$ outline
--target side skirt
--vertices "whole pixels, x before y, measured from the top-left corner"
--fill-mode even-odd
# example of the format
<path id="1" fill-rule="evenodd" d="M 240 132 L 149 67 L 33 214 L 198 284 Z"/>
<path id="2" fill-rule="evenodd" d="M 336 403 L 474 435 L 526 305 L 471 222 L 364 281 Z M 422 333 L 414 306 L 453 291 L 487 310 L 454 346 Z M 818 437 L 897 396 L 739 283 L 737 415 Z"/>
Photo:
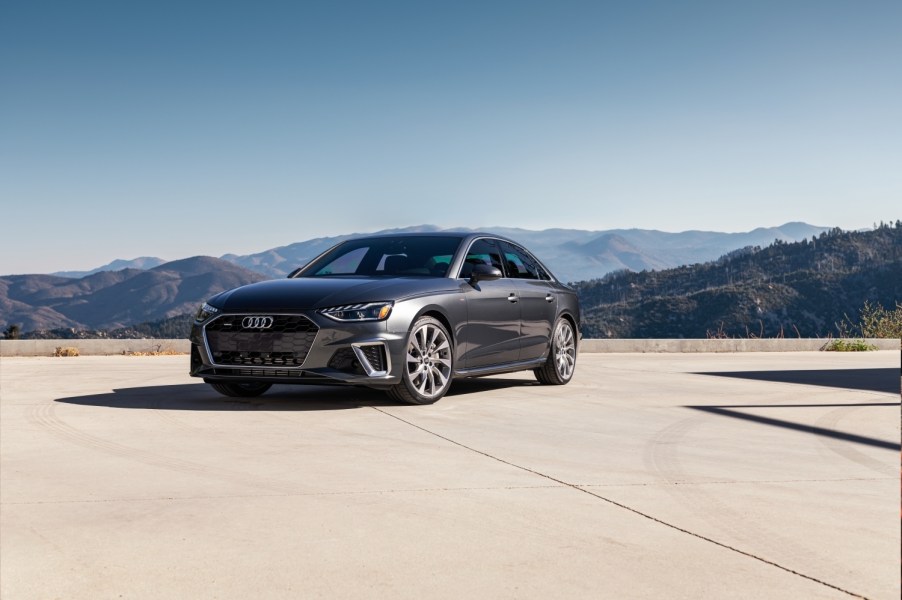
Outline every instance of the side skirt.
<path id="1" fill-rule="evenodd" d="M 547 358 L 542 358 L 525 361 L 520 361 L 516 362 L 471 369 L 463 369 L 455 371 L 454 377 L 475 377 L 527 370 L 538 368 L 545 364 Z"/>

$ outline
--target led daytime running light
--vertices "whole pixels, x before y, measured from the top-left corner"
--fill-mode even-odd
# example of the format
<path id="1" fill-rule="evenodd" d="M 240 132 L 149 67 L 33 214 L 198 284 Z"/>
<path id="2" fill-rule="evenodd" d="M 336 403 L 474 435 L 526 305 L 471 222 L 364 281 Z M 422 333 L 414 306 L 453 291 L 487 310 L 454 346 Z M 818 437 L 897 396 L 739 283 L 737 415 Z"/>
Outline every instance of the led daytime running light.
<path id="1" fill-rule="evenodd" d="M 345 322 L 380 321 L 387 319 L 391 312 L 393 304 L 392 302 L 376 302 L 374 303 L 363 303 L 351 305 L 345 305 L 321 309 L 320 313 L 336 321 Z"/>
<path id="2" fill-rule="evenodd" d="M 202 322 L 219 313 L 221 310 L 210 305 L 205 302 L 198 310 L 195 316 L 195 320 L 198 322 Z"/>

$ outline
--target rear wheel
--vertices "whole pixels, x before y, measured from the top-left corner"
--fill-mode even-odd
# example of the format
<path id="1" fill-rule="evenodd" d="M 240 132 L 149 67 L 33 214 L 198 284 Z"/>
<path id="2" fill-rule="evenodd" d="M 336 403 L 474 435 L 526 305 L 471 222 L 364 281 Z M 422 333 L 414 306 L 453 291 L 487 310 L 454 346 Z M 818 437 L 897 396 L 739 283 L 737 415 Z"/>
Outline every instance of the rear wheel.
<path id="1" fill-rule="evenodd" d="M 534 370 L 535 376 L 542 384 L 551 385 L 562 385 L 568 383 L 572 377 L 575 369 L 576 353 L 576 339 L 573 327 L 566 318 L 560 317 L 557 322 L 552 336 L 550 352 L 546 363 L 541 367 Z"/>
<path id="2" fill-rule="evenodd" d="M 269 383 L 251 382 L 210 382 L 210 385 L 218 392 L 226 396 L 233 397 L 254 397 L 262 395 L 273 385 Z"/>
<path id="3" fill-rule="evenodd" d="M 449 334 L 440 321 L 430 317 L 421 317 L 412 327 L 408 339 L 401 382 L 393 387 L 388 392 L 391 397 L 399 401 L 412 404 L 432 404 L 442 397 L 447 391 L 450 385 L 453 364 L 452 349 Z"/>

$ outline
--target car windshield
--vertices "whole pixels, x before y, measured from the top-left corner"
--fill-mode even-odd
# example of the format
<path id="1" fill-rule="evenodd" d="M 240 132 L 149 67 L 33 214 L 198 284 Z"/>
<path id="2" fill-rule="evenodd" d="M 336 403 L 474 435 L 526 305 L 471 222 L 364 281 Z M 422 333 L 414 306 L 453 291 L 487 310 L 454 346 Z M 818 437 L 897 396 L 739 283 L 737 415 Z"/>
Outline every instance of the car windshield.
<path id="1" fill-rule="evenodd" d="M 306 267 L 298 277 L 354 276 L 382 277 L 420 276 L 425 277 L 446 277 L 452 258 L 461 242 L 461 238 L 444 236 L 423 236 L 425 237 L 371 238 L 353 240 L 340 244 Z"/>

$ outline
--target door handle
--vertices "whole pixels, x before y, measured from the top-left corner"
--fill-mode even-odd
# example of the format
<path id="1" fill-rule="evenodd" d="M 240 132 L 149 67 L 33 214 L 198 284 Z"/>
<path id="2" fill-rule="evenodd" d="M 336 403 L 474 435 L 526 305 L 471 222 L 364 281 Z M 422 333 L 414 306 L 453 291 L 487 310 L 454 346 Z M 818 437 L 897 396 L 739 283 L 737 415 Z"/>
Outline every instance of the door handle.
<path id="1" fill-rule="evenodd" d="M 512 303 L 516 303 L 518 300 L 518 298 L 516 294 L 512 293 L 510 293 L 507 299 L 508 299 L 508 301 Z"/>
<path id="2" fill-rule="evenodd" d="M 547 294 L 545 298 L 546 302 L 552 303 L 555 299 L 553 295 L 549 293 L 550 294 Z"/>

